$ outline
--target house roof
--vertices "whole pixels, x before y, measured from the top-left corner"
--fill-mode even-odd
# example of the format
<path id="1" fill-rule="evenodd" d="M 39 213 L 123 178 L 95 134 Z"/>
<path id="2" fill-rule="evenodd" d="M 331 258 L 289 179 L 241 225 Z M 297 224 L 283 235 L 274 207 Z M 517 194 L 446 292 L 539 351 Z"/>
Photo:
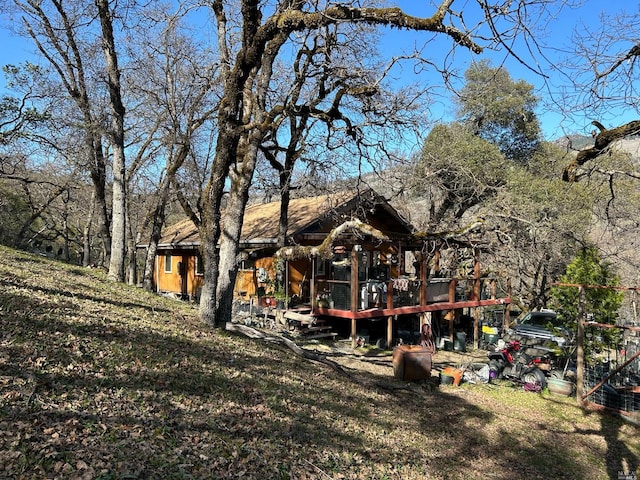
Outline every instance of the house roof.
<path id="1" fill-rule="evenodd" d="M 412 232 L 412 227 L 383 199 L 370 190 L 363 192 L 344 192 L 305 198 L 290 199 L 288 213 L 288 229 L 287 236 L 291 237 L 304 232 L 328 217 L 333 213 L 345 212 L 367 201 L 372 202 L 383 208 L 388 217 L 392 218 L 402 226 L 404 235 Z M 279 219 L 281 202 L 272 202 L 263 204 L 253 204 L 246 207 L 241 236 L 241 244 L 247 245 L 276 245 L 279 227 Z M 164 231 L 158 245 L 159 248 L 179 247 L 197 247 L 200 241 L 198 230 L 191 220 L 187 219 L 167 227 Z"/>
<path id="2" fill-rule="evenodd" d="M 288 211 L 288 225 L 287 236 L 293 236 L 340 207 L 354 198 L 356 194 L 343 192 L 306 198 L 290 199 Z M 279 228 L 279 221 L 281 201 L 262 204 L 254 204 L 247 207 L 245 213 L 241 237 L 241 242 L 254 243 L 260 243 L 264 241 L 277 239 Z"/>
<path id="3" fill-rule="evenodd" d="M 165 228 L 159 241 L 158 247 L 166 247 L 178 245 L 186 247 L 195 247 L 199 246 L 200 240 L 198 230 L 193 222 L 189 219 L 185 219 L 181 221 Z"/>

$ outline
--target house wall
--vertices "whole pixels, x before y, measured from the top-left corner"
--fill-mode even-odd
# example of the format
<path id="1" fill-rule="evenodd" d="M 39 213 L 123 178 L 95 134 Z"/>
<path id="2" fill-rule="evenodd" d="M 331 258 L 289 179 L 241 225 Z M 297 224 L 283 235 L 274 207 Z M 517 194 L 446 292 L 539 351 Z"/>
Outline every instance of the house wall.
<path id="1" fill-rule="evenodd" d="M 179 296 L 184 293 L 193 299 L 197 298 L 203 282 L 203 276 L 196 274 L 196 255 L 191 251 L 171 251 L 171 272 L 165 272 L 165 263 L 168 252 L 159 253 L 156 257 L 154 279 L 157 291 L 164 293 L 174 293 Z M 264 288 L 266 293 L 271 293 L 271 285 L 267 282 L 257 282 L 256 271 L 260 268 L 265 268 L 270 279 L 275 279 L 274 259 L 270 257 L 255 259 L 255 269 L 239 270 L 237 276 L 234 292 L 234 296 L 245 298 L 250 298 L 257 295 L 256 285 Z M 305 271 L 309 268 L 304 265 L 304 261 L 290 263 L 289 279 L 289 295 L 299 294 L 300 290 L 299 283 L 303 280 Z M 186 286 L 183 278 L 179 272 L 179 263 L 184 263 L 186 267 Z"/>
<path id="2" fill-rule="evenodd" d="M 157 291 L 164 292 L 181 293 L 181 277 L 177 274 L 178 268 L 178 264 L 182 258 L 171 254 L 171 271 L 169 272 L 165 271 L 166 255 L 160 254 L 156 256 L 154 273 L 154 277 Z"/>
<path id="3" fill-rule="evenodd" d="M 188 264 L 187 275 L 188 279 L 187 286 L 187 291 L 190 298 L 195 299 L 199 299 L 200 291 L 202 287 L 203 281 L 203 275 L 196 273 L 196 255 L 191 255 L 187 257 Z"/>
<path id="4" fill-rule="evenodd" d="M 245 298 L 250 298 L 257 295 L 257 291 L 256 286 L 268 289 L 267 283 L 263 282 L 259 282 L 256 273 L 259 268 L 265 268 L 270 278 L 273 278 L 275 274 L 273 258 L 269 257 L 256 259 L 254 263 L 254 269 L 239 270 L 237 276 L 234 289 L 234 296 Z"/>
<path id="5" fill-rule="evenodd" d="M 293 296 L 295 295 L 302 298 L 310 294 L 310 284 L 312 277 L 312 262 L 306 259 L 300 259 L 289 263 L 289 276 L 288 280 L 289 288 L 289 296 Z"/>
<path id="6" fill-rule="evenodd" d="M 176 250 L 169 252 L 159 252 L 156 257 L 154 279 L 157 291 L 163 293 L 173 293 L 177 295 L 184 295 L 191 299 L 197 299 L 203 282 L 203 276 L 196 273 L 197 256 L 193 250 Z M 259 282 L 256 273 L 260 268 L 264 268 L 271 280 L 275 278 L 275 263 L 273 257 L 263 257 L 255 260 L 253 269 L 239 270 L 237 276 L 234 292 L 234 296 L 247 299 L 258 295 L 258 289 L 262 288 L 265 294 L 272 294 L 272 284 L 268 282 Z M 289 297 L 297 296 L 306 300 L 310 294 L 310 285 L 312 278 L 311 261 L 306 258 L 288 262 L 289 268 L 287 279 Z M 389 256 L 397 252 L 395 248 L 386 245 L 377 247 L 376 251 L 380 252 L 380 260 L 385 264 Z M 324 275 L 316 275 L 317 280 L 321 282 L 323 278 L 330 280 L 330 262 L 326 262 Z M 165 272 L 165 261 L 168 254 L 171 254 L 171 272 Z M 398 274 L 398 265 L 390 265 L 390 276 L 395 278 Z M 186 281 L 179 273 L 179 263 L 186 265 Z M 368 262 L 371 266 L 372 259 L 370 254 Z"/>
<path id="7" fill-rule="evenodd" d="M 264 268 L 271 280 L 275 279 L 276 272 L 274 259 L 270 257 L 256 259 L 255 264 L 255 269 L 251 270 L 239 270 L 234 291 L 235 295 L 244 298 L 249 298 L 257 295 L 257 291 L 256 287 L 264 289 L 264 293 L 268 295 L 272 292 L 272 284 L 269 282 L 260 282 L 257 273 L 258 269 Z M 311 279 L 311 262 L 308 260 L 296 260 L 289 263 L 289 269 L 287 279 L 289 296 L 300 296 L 304 293 L 309 294 L 309 287 Z"/>
<path id="8" fill-rule="evenodd" d="M 180 296 L 184 294 L 193 299 L 197 298 L 198 294 L 203 282 L 203 276 L 196 273 L 196 254 L 192 251 L 173 251 L 170 253 L 171 259 L 171 272 L 165 271 L 165 264 L 168 252 L 159 253 L 156 257 L 154 276 L 157 291 L 164 293 L 174 293 Z M 179 264 L 185 265 L 184 270 L 186 274 L 186 281 L 181 274 Z"/>

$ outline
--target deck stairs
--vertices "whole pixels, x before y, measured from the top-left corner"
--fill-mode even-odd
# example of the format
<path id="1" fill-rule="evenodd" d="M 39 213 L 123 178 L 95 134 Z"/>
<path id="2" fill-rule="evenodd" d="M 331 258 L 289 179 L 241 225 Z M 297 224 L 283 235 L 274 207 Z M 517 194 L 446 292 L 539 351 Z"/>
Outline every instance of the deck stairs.
<path id="1" fill-rule="evenodd" d="M 298 332 L 304 339 L 334 338 L 338 335 L 336 332 L 332 332 L 332 327 L 325 322 L 325 320 L 318 318 L 312 314 L 310 308 L 298 308 L 294 310 L 288 310 L 284 312 L 284 317 L 290 326 Z"/>

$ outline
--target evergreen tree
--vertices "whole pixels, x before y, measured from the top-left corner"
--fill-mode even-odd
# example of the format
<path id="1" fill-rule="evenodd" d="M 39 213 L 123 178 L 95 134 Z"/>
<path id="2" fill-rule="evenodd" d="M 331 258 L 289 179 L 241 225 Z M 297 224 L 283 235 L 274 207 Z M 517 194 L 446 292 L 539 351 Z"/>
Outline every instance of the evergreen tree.
<path id="1" fill-rule="evenodd" d="M 559 282 L 563 284 L 583 285 L 585 289 L 587 319 L 596 323 L 615 324 L 625 294 L 619 290 L 605 287 L 614 287 L 619 285 L 619 279 L 613 269 L 611 264 L 601 259 L 599 252 L 595 247 L 590 246 L 583 249 L 577 257 L 567 266 L 566 273 L 561 276 Z M 565 325 L 576 331 L 577 327 L 579 298 L 580 293 L 579 288 L 572 286 L 560 286 L 552 288 L 551 294 L 553 301 L 553 307 L 558 311 L 560 319 L 564 321 Z M 588 359 L 608 348 L 615 348 L 621 340 L 621 330 L 595 327 L 586 327 L 585 355 Z"/>
<path id="2" fill-rule="evenodd" d="M 504 68 L 494 68 L 486 59 L 471 65 L 465 74 L 466 83 L 457 99 L 458 109 L 458 118 L 476 135 L 497 146 L 507 159 L 526 163 L 540 146 L 541 140 L 541 131 L 539 122 L 534 111 L 539 100 L 534 94 L 532 85 L 522 80 L 515 82 Z"/>

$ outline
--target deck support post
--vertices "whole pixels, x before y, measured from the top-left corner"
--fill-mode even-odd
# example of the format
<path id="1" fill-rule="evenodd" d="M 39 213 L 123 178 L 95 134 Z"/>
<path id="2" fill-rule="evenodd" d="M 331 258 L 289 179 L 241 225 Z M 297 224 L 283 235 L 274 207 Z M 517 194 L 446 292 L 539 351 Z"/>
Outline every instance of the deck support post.
<path id="1" fill-rule="evenodd" d="M 473 294 L 476 301 L 481 301 L 481 274 L 480 253 L 480 249 L 474 249 L 474 279 Z M 479 345 L 479 309 L 477 306 L 474 310 L 473 335 L 473 346 L 477 349 Z"/>
<path id="2" fill-rule="evenodd" d="M 352 248 L 350 257 L 351 261 L 350 284 L 350 292 L 351 312 L 357 313 L 358 309 L 359 291 L 359 270 L 358 252 L 354 245 Z M 356 348 L 357 332 L 356 318 L 351 320 L 351 333 L 352 347 Z"/>
<path id="3" fill-rule="evenodd" d="M 452 346 L 454 341 L 454 333 L 453 328 L 456 314 L 454 310 L 449 310 L 445 315 L 445 319 L 449 320 L 449 338 Z M 456 289 L 458 281 L 456 278 L 450 280 L 449 287 L 449 303 L 456 303 Z"/>
<path id="4" fill-rule="evenodd" d="M 311 278 L 309 292 L 310 290 L 310 297 L 311 313 L 315 312 L 317 307 L 316 290 L 316 275 L 318 258 L 314 255 L 311 259 Z"/>

